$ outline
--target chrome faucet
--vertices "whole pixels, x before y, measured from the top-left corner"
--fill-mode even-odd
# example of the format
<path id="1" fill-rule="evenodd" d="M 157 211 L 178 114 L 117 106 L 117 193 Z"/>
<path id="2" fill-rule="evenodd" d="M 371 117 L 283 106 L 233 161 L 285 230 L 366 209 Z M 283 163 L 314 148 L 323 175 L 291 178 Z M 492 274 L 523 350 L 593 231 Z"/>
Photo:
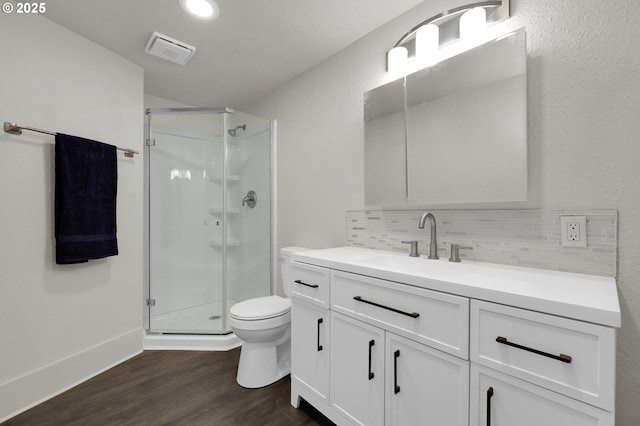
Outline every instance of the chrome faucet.
<path id="1" fill-rule="evenodd" d="M 418 227 L 421 229 L 424 229 L 426 220 L 429 219 L 430 223 L 430 251 L 428 259 L 439 259 L 437 250 L 436 233 L 436 222 L 435 218 L 432 213 L 424 213 L 420 219 Z"/>

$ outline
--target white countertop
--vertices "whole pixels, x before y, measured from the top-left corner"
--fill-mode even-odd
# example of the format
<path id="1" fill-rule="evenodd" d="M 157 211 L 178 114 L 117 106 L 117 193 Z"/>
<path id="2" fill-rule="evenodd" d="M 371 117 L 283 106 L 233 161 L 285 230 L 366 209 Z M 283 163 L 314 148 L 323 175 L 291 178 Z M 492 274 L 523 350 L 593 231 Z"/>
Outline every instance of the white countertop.
<path id="1" fill-rule="evenodd" d="M 414 286 L 507 305 L 613 327 L 621 327 L 621 317 L 616 282 L 614 278 L 505 265 L 467 261 L 456 263 L 450 262 L 446 259 L 430 260 L 425 256 L 414 258 L 399 253 L 353 247 L 334 248 L 294 253 L 292 259 L 296 261 L 407 284 Z"/>

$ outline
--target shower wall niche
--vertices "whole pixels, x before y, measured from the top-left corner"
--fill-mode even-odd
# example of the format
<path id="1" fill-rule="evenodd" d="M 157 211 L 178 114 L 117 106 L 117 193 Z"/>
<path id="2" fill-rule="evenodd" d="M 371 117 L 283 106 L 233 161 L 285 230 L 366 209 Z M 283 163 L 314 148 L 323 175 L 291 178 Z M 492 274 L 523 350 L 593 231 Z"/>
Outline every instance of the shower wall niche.
<path id="1" fill-rule="evenodd" d="M 177 109 L 152 109 L 147 111 L 147 140 L 148 236 L 147 240 L 148 276 L 147 300 L 148 312 L 147 328 L 150 332 L 190 334 L 230 334 L 227 318 L 230 307 L 239 301 L 271 294 L 273 257 L 271 239 L 272 232 L 271 203 L 271 171 L 272 127 L 270 121 L 224 108 L 181 108 Z M 247 202 L 249 190 L 255 192 L 256 204 Z"/>

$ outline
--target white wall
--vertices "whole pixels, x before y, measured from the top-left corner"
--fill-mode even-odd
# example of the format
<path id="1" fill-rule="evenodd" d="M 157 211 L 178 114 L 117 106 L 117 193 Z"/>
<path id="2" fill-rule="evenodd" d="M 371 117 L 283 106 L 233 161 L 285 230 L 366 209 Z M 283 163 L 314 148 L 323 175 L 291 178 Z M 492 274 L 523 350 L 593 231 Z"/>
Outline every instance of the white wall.
<path id="1" fill-rule="evenodd" d="M 144 106 L 145 110 L 148 108 L 188 108 L 194 106 L 181 103 L 145 93 L 144 96 Z"/>
<path id="2" fill-rule="evenodd" d="M 637 44 L 640 37 L 640 8 L 636 2 L 604 2 L 597 0 L 566 2 L 551 0 L 511 0 L 512 18 L 500 26 L 502 30 L 526 26 L 528 47 L 529 197 L 527 202 L 465 207 L 577 209 L 605 208 L 619 210 L 619 291 L 623 313 L 623 326 L 618 335 L 617 408 L 617 426 L 636 425 L 638 421 L 636 405 L 640 398 L 640 227 L 640 184 L 638 170 L 640 159 L 640 51 Z M 244 110 L 260 116 L 278 119 L 278 198 L 279 245 L 325 247 L 345 244 L 345 209 L 363 209 L 363 93 L 384 82 L 385 54 L 402 34 L 419 22 L 443 10 L 459 5 L 455 0 L 439 0 L 426 2 L 367 36 Z"/>
<path id="3" fill-rule="evenodd" d="M 53 137 L 27 132 L 20 136 L 12 136 L 2 132 L 0 136 L 0 311 L 0 421 L 141 351 L 142 345 L 141 313 L 142 295 L 142 155 L 130 159 L 118 154 L 119 178 L 117 208 L 119 255 L 78 265 L 56 265 L 54 258 L 53 219 L 54 158 Z M 7 50 L 0 61 L 0 116 L 3 121 L 13 121 L 28 126 L 72 134 L 142 151 L 143 113 L 143 73 L 140 68 L 91 42 L 39 16 L 0 14 L 0 39 L 5 40 Z"/>

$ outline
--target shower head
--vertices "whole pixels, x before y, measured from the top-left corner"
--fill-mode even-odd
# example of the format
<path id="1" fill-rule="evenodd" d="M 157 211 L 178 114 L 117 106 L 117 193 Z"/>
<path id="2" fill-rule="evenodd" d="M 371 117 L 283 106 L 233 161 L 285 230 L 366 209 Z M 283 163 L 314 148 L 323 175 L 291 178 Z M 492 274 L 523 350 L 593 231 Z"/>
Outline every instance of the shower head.
<path id="1" fill-rule="evenodd" d="M 246 131 L 246 124 L 244 124 L 242 125 L 237 126 L 233 129 L 229 129 L 228 132 L 232 137 L 235 137 L 236 135 L 237 130 L 241 129 L 244 131 Z"/>

